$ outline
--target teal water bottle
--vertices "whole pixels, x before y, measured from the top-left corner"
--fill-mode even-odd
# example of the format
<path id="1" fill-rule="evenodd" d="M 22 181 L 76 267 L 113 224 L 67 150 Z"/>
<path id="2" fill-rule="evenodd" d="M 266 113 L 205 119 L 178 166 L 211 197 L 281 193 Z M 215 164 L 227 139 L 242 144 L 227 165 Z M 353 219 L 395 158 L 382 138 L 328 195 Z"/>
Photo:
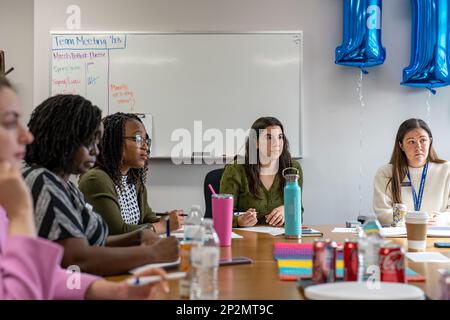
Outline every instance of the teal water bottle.
<path id="1" fill-rule="evenodd" d="M 298 184 L 299 174 L 299 170 L 292 167 L 287 167 L 282 172 L 282 176 L 285 178 L 286 182 L 284 189 L 284 195 L 285 231 L 285 238 L 292 238 L 296 239 L 301 238 L 302 234 L 301 207 L 302 209 L 301 200 L 301 190 Z M 295 171 L 295 173 L 285 174 L 287 170 Z"/>

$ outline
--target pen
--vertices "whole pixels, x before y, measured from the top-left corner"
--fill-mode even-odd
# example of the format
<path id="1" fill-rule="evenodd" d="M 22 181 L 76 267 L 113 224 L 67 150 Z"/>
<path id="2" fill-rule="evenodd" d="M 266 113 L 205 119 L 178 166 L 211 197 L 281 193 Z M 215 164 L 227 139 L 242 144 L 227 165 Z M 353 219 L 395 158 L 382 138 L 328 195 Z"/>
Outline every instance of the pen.
<path id="1" fill-rule="evenodd" d="M 146 285 L 152 283 L 158 282 L 162 280 L 163 278 L 162 276 L 158 275 L 155 275 L 151 276 L 147 276 L 132 278 L 128 279 L 127 281 L 129 285 L 138 286 Z M 168 280 L 175 280 L 184 278 L 186 276 L 186 272 L 172 272 L 174 273 L 170 273 L 166 274 L 165 279 Z"/>
<path id="2" fill-rule="evenodd" d="M 168 213 L 156 213 L 156 216 L 162 217 L 167 216 L 170 214 Z M 181 213 L 183 214 L 179 214 L 179 216 L 185 217 L 189 215 L 185 213 Z"/>
<path id="3" fill-rule="evenodd" d="M 247 212 L 234 212 L 233 215 L 238 217 L 243 215 Z M 259 213 L 255 211 L 254 213 L 256 214 Z"/>
<path id="4" fill-rule="evenodd" d="M 167 237 L 170 237 L 170 220 L 169 216 L 165 216 L 166 224 L 166 233 Z"/>

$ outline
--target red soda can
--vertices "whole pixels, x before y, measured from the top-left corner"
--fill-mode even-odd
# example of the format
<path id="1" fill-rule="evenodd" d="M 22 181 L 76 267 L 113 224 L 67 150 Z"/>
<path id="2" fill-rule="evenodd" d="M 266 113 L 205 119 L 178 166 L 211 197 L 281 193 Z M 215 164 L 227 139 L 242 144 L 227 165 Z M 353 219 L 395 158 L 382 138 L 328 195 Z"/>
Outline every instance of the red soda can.
<path id="1" fill-rule="evenodd" d="M 404 251 L 401 245 L 391 243 L 381 247 L 379 252 L 380 268 L 381 281 L 386 282 L 395 282 L 404 283 L 406 282 L 405 271 L 405 256 Z"/>
<path id="2" fill-rule="evenodd" d="M 336 282 L 336 243 L 328 240 L 316 239 L 313 244 L 312 277 L 313 282 L 317 283 Z"/>
<path id="3" fill-rule="evenodd" d="M 358 271 L 358 244 L 356 240 L 350 240 L 346 239 L 344 245 L 343 251 L 344 267 L 344 281 L 357 281 Z"/>

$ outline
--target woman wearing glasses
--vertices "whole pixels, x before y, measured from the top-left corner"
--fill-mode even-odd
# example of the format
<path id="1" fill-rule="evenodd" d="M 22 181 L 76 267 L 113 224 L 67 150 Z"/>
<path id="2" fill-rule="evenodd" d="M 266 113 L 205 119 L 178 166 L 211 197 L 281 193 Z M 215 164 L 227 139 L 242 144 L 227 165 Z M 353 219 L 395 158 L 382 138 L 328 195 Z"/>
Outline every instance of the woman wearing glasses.
<path id="1" fill-rule="evenodd" d="M 450 163 L 439 158 L 433 147 L 433 139 L 431 130 L 423 120 L 411 118 L 403 122 L 398 129 L 390 162 L 377 171 L 374 182 L 374 192 L 373 207 L 379 221 L 384 225 L 391 225 L 393 221 L 393 204 L 402 203 L 406 205 L 408 211 L 426 211 L 430 217 L 429 224 L 448 224 L 450 207 Z"/>
<path id="2" fill-rule="evenodd" d="M 103 118 L 104 134 L 99 147 L 99 154 L 95 167 L 82 176 L 79 183 L 80 190 L 84 193 L 87 200 L 104 219 L 107 223 L 111 234 L 121 234 L 145 227 L 153 229 L 156 233 L 161 234 L 166 232 L 166 220 L 158 218 L 148 204 L 147 197 L 147 191 L 145 185 L 147 173 L 148 157 L 150 153 L 151 141 L 141 120 L 136 114 L 116 113 Z M 182 210 L 174 210 L 168 213 L 170 221 L 170 230 L 180 229 L 182 221 Z"/>
<path id="3" fill-rule="evenodd" d="M 178 257 L 178 241 L 173 237 L 161 240 L 152 230 L 142 228 L 122 235 L 110 235 L 106 223 L 92 208 L 75 184 L 70 180 L 70 176 L 83 174 L 93 167 L 99 152 L 98 145 L 102 138 L 104 130 L 101 118 L 101 110 L 79 95 L 57 95 L 46 100 L 33 111 L 28 125 L 30 131 L 34 136 L 34 141 L 27 146 L 25 158 L 27 165 L 23 172 L 26 183 L 31 190 L 35 212 L 35 220 L 39 236 L 55 241 L 65 248 L 62 263 L 65 267 L 76 265 L 83 271 L 104 276 L 108 275 L 123 274 L 133 268 L 150 263 L 175 261 Z"/>

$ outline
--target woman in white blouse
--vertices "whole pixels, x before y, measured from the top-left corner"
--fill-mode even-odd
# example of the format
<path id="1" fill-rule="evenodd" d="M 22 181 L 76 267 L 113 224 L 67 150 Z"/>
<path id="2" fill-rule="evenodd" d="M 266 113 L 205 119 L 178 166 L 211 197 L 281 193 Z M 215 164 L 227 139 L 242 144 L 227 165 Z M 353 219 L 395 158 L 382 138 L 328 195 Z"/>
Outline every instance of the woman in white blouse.
<path id="1" fill-rule="evenodd" d="M 373 207 L 379 221 L 384 225 L 391 225 L 393 221 L 393 204 L 402 203 L 406 205 L 408 211 L 424 211 L 430 215 L 429 224 L 449 225 L 450 219 L 450 163 L 439 158 L 432 145 L 433 139 L 431 131 L 427 124 L 422 120 L 413 118 L 405 121 L 400 125 L 395 140 L 393 152 L 389 163 L 378 170 L 375 176 L 374 187 Z"/>

